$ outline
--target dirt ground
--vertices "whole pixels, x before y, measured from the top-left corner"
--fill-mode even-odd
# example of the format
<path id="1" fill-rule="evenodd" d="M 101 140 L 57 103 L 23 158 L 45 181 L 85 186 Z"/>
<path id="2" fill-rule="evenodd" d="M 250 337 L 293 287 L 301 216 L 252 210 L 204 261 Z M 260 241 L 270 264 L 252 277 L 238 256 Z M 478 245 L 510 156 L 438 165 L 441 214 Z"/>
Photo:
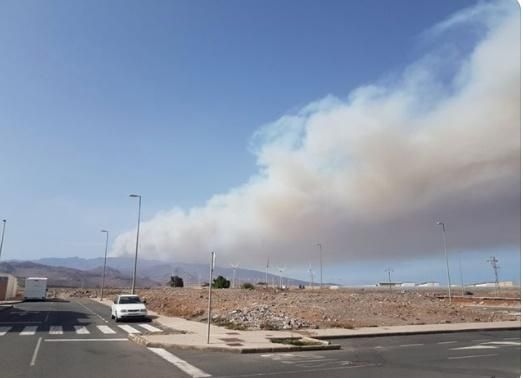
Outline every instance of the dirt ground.
<path id="1" fill-rule="evenodd" d="M 273 289 L 258 288 L 254 290 L 236 289 L 213 289 L 212 300 L 213 323 L 233 329 L 289 329 L 339 327 L 347 328 L 377 326 L 471 322 L 485 322 L 520 319 L 520 288 L 504 289 L 498 294 L 491 289 L 473 289 L 473 295 L 465 298 L 454 298 L 451 304 L 445 296 L 446 291 L 441 289 L 407 290 L 393 289 L 341 289 L 305 290 L 293 289 L 281 291 Z M 183 317 L 187 319 L 202 321 L 207 319 L 208 292 L 206 288 L 161 288 L 157 289 L 138 290 L 138 294 L 147 300 L 147 308 L 161 314 Z M 95 295 L 94 290 L 80 292 L 73 290 L 67 291 L 67 295 Z M 498 296 L 510 299 L 502 300 L 484 298 Z M 107 290 L 108 297 L 118 293 L 114 290 Z M 462 291 L 452 294 L 459 296 Z"/>

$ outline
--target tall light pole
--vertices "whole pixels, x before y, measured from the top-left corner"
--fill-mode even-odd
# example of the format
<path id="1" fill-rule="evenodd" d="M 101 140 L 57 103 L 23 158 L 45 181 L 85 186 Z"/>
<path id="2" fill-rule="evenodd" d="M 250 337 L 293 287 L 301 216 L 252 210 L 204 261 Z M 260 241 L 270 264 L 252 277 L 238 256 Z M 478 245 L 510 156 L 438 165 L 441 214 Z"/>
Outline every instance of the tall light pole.
<path id="1" fill-rule="evenodd" d="M 392 287 L 391 274 L 394 270 L 392 268 L 388 268 L 384 271 L 388 273 L 388 279 L 390 292 L 392 292 Z"/>
<path id="2" fill-rule="evenodd" d="M 231 266 L 233 269 L 233 288 L 236 288 L 236 270 L 239 266 L 239 264 L 231 264 Z"/>
<path id="3" fill-rule="evenodd" d="M 103 300 L 103 296 L 105 283 L 106 265 L 107 255 L 108 247 L 109 231 L 105 230 L 101 230 L 101 232 L 106 234 L 105 252 L 104 257 L 104 263 L 103 270 L 102 281 L 101 290 L 100 299 Z"/>
<path id="4" fill-rule="evenodd" d="M 4 239 L 5 230 L 7 221 L 6 219 L 3 219 L 2 222 L 3 223 L 2 232 L 0 243 L 0 258 L 1 256 L 3 247 Z"/>
<path id="5" fill-rule="evenodd" d="M 444 251 L 446 261 L 446 265 L 448 282 L 448 289 L 449 303 L 453 302 L 452 301 L 451 294 L 451 284 L 450 271 L 449 266 L 447 249 L 446 234 L 445 226 L 444 222 L 439 221 L 435 224 L 442 226 L 442 235 L 443 239 Z"/>
<path id="6" fill-rule="evenodd" d="M 136 282 L 137 265 L 137 261 L 139 245 L 140 220 L 141 218 L 141 199 L 142 199 L 141 195 L 135 194 L 130 194 L 129 197 L 136 198 L 138 198 L 138 220 L 137 225 L 136 244 L 135 253 L 134 268 L 133 272 L 132 281 L 131 294 L 135 294 Z"/>
<path id="7" fill-rule="evenodd" d="M 459 268 L 460 276 L 462 291 L 462 296 L 465 296 L 464 282 L 463 277 L 462 267 L 461 258 L 461 253 L 458 254 L 459 261 L 458 259 L 459 264 Z"/>
<path id="8" fill-rule="evenodd" d="M 323 275 L 322 258 L 322 245 L 323 244 L 319 243 L 316 245 L 319 246 L 320 262 L 320 289 L 322 289 L 323 281 Z"/>

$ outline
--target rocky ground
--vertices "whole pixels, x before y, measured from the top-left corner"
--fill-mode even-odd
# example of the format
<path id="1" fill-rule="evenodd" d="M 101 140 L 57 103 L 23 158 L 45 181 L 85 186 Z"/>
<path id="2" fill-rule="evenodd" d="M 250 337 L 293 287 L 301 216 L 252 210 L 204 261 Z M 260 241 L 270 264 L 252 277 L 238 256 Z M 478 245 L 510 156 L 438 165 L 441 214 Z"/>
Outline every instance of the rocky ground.
<path id="1" fill-rule="evenodd" d="M 230 289 L 213 290 L 213 323 L 235 329 L 288 329 L 342 327 L 347 328 L 375 326 L 468 322 L 484 322 L 519 319 L 520 300 L 490 300 L 483 298 L 497 296 L 495 292 L 487 290 L 474 290 L 474 295 L 466 299 L 455 298 L 452 304 L 449 303 L 444 290 L 435 290 L 339 289 L 307 290 L 291 289 L 286 291 L 258 288 L 254 290 Z M 207 289 L 173 288 L 138 290 L 138 294 L 147 299 L 148 308 L 161 314 L 183 317 L 187 319 L 205 321 L 207 316 L 208 293 Z M 77 296 L 87 296 L 96 294 L 95 290 L 73 290 L 63 294 Z M 520 289 L 505 289 L 500 295 L 504 297 L 520 298 Z M 114 295 L 116 291 L 112 290 L 107 292 L 107 296 Z"/>

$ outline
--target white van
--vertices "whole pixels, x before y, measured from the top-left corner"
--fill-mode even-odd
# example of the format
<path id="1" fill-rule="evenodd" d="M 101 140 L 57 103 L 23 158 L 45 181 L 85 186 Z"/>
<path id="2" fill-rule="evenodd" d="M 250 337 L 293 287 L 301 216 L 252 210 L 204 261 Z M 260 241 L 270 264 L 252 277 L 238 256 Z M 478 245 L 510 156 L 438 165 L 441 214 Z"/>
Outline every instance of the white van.
<path id="1" fill-rule="evenodd" d="M 47 296 L 47 278 L 41 277 L 27 277 L 25 281 L 25 285 L 24 298 L 26 300 L 45 300 Z"/>

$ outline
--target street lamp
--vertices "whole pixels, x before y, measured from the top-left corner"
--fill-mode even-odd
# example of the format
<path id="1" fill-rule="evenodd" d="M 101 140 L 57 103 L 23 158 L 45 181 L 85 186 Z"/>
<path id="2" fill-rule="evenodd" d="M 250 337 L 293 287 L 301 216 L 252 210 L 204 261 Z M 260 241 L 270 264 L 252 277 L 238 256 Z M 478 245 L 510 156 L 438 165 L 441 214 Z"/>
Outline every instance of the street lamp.
<path id="1" fill-rule="evenodd" d="M 322 289 L 323 280 L 323 276 L 322 259 L 322 245 L 323 244 L 319 243 L 316 245 L 319 246 L 320 260 L 320 289 Z"/>
<path id="2" fill-rule="evenodd" d="M 449 266 L 447 249 L 446 234 L 445 226 L 444 222 L 439 221 L 435 224 L 442 226 L 442 233 L 444 249 L 445 256 L 446 262 L 447 273 L 448 283 L 448 287 L 449 303 L 453 302 L 452 301 L 451 296 L 451 282 Z"/>
<path id="3" fill-rule="evenodd" d="M 3 223 L 2 232 L 0 243 L 0 258 L 1 256 L 3 247 L 4 239 L 5 230 L 7 221 L 6 219 L 3 219 L 2 222 Z"/>
<path id="4" fill-rule="evenodd" d="M 109 231 L 105 230 L 101 230 L 101 232 L 106 234 L 105 252 L 104 257 L 104 262 L 102 279 L 101 292 L 100 299 L 103 300 L 103 295 L 105 283 L 106 265 L 107 255 L 108 247 Z"/>
<path id="5" fill-rule="evenodd" d="M 233 288 L 236 288 L 236 270 L 239 266 L 239 264 L 231 264 L 231 266 L 233 269 Z"/>
<path id="6" fill-rule="evenodd" d="M 142 196 L 137 194 L 130 194 L 129 197 L 136 198 L 138 198 L 138 220 L 137 225 L 136 244 L 135 251 L 134 268 L 133 272 L 132 281 L 131 294 L 135 294 L 136 281 L 137 265 L 137 261 L 139 245 L 140 220 L 141 216 L 141 202 Z"/>

